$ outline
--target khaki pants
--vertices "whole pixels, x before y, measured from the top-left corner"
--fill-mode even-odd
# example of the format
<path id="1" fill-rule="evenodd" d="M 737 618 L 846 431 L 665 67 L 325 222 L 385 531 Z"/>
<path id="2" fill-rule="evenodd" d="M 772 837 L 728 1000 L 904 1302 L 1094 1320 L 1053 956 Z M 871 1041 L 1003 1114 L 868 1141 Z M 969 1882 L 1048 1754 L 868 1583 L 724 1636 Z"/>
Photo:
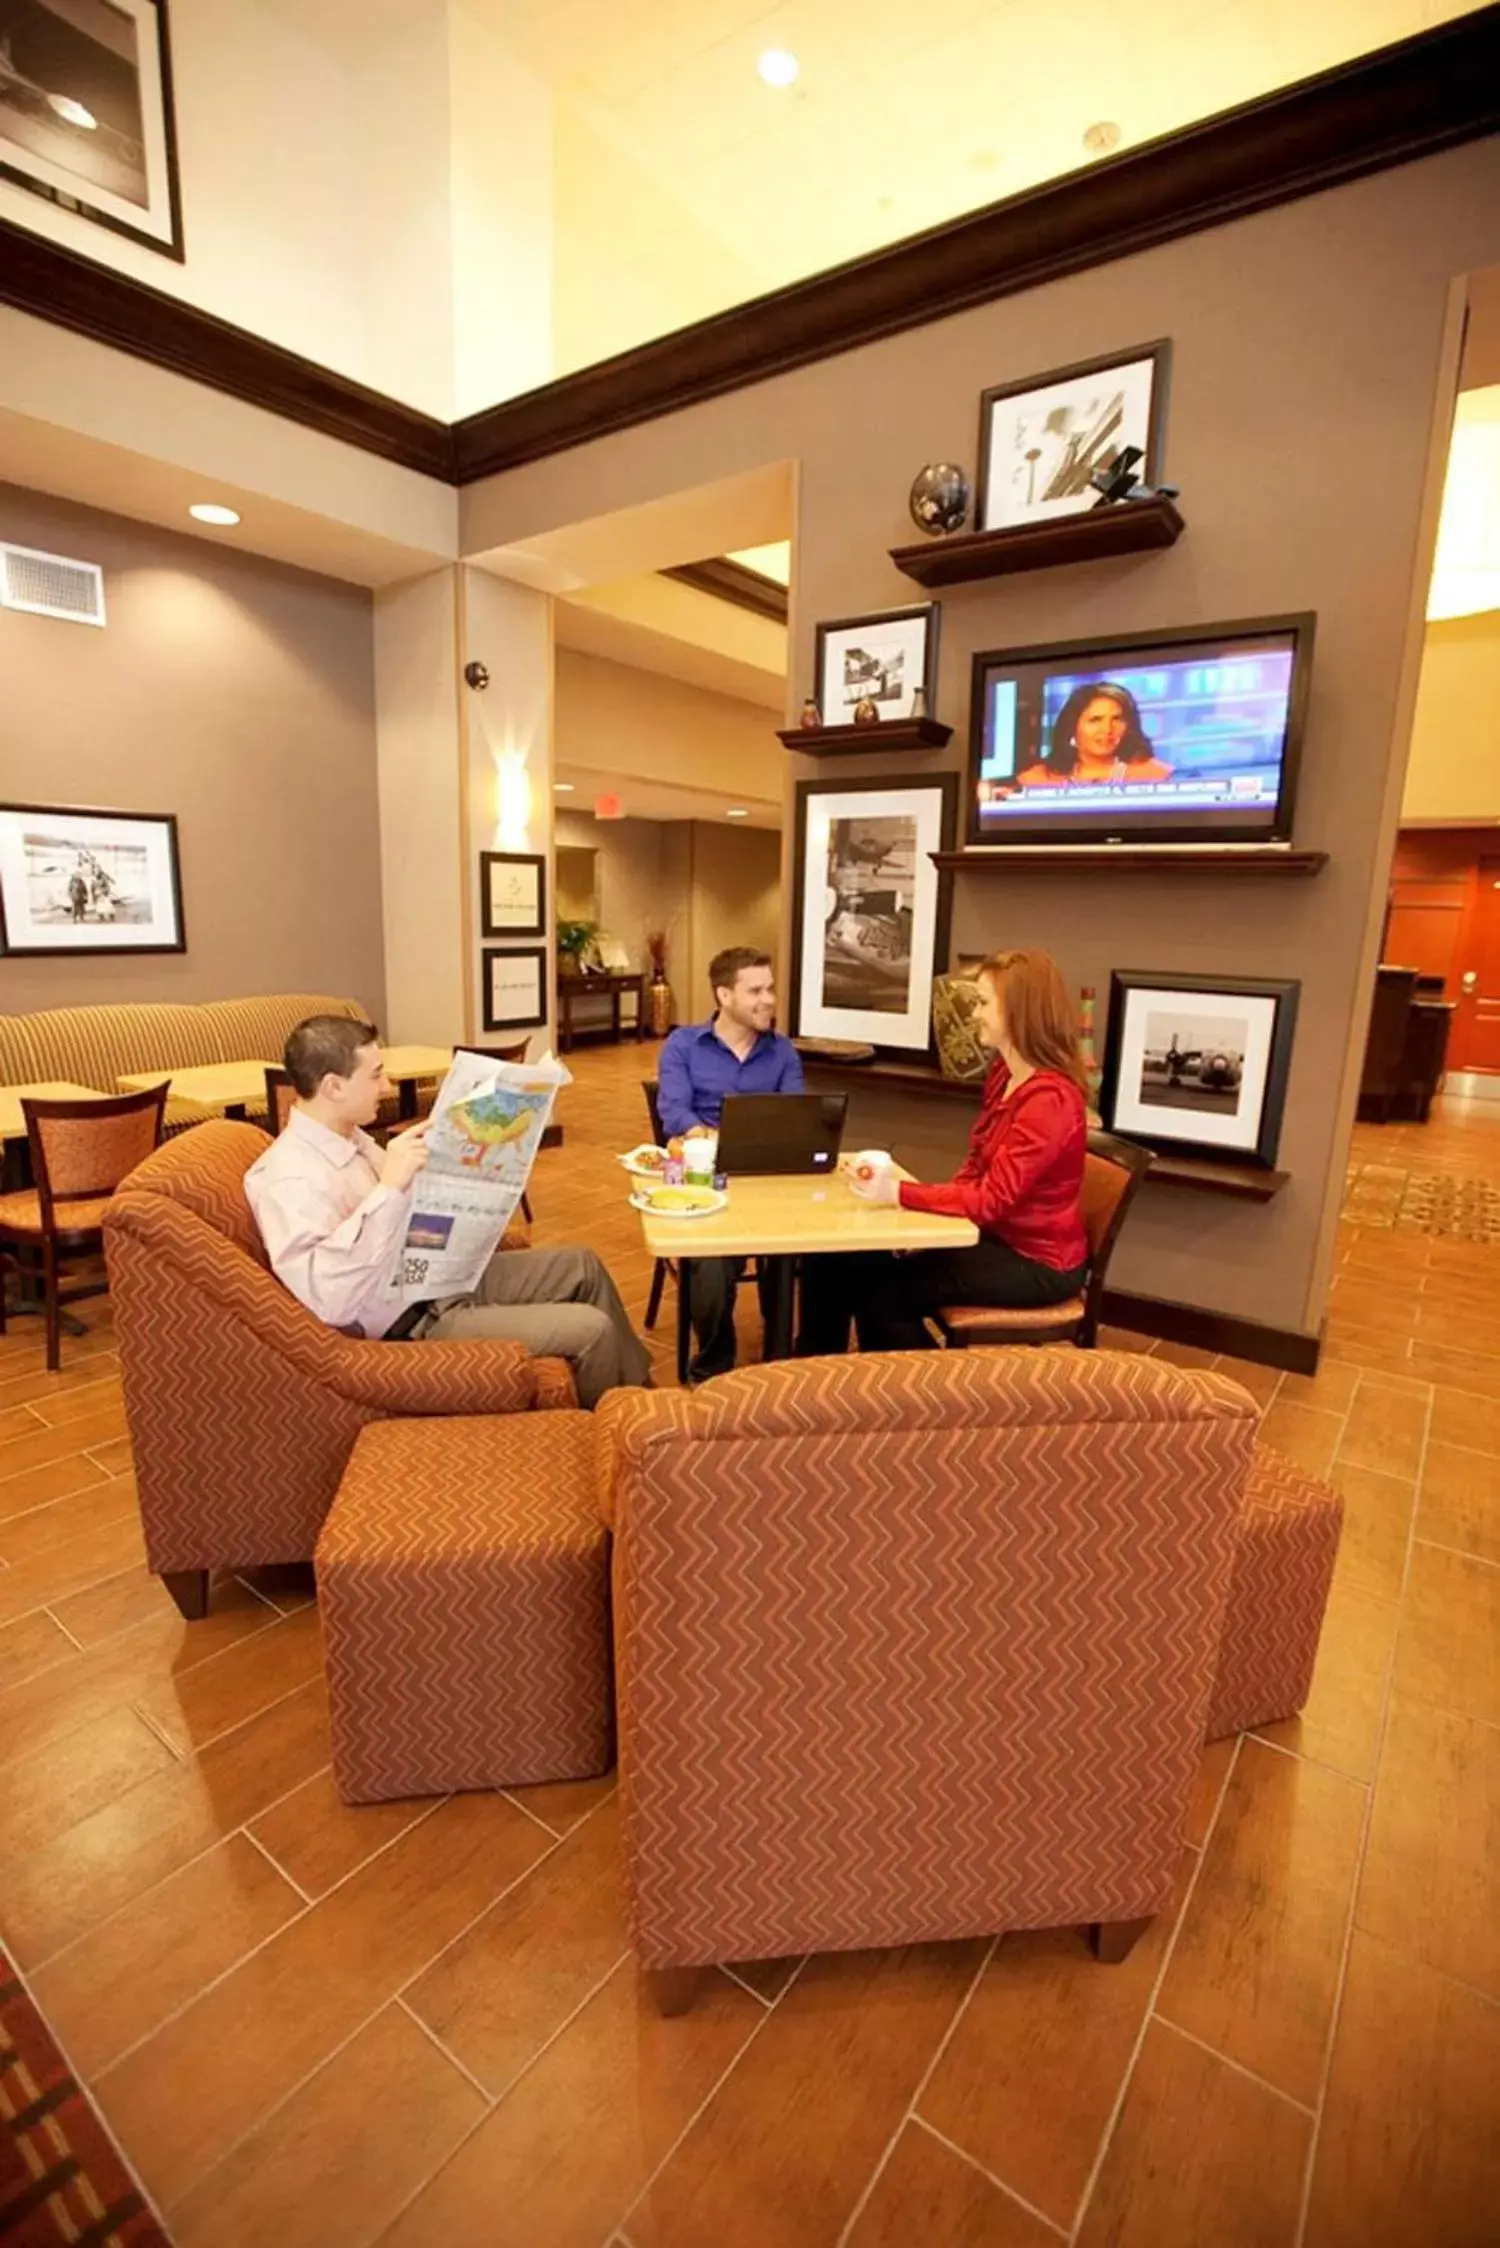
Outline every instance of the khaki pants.
<path id="1" fill-rule="evenodd" d="M 567 1248 L 497 1252 L 472 1294 L 440 1300 L 414 1333 L 413 1339 L 463 1340 L 493 1338 L 521 1341 L 534 1356 L 559 1357 L 571 1363 L 581 1405 L 590 1409 L 605 1392 L 617 1386 L 644 1386 L 651 1366 L 647 1351 L 634 1331 L 608 1271 L 591 1249 Z"/>

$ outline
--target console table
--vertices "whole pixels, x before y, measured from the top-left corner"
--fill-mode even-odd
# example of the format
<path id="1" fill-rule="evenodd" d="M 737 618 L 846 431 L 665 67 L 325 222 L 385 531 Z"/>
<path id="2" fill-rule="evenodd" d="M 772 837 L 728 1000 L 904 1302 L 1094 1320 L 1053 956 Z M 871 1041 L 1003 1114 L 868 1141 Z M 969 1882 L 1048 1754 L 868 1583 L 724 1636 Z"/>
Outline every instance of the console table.
<path id="1" fill-rule="evenodd" d="M 560 975 L 557 980 L 557 1015 L 559 1052 L 569 1052 L 577 1035 L 595 1035 L 619 1042 L 628 1026 L 639 1040 L 645 1038 L 647 1026 L 644 999 L 645 978 L 643 972 L 582 975 Z M 579 1000 L 607 1000 L 610 1004 L 609 1022 L 574 1024 L 574 1009 Z M 622 998 L 632 994 L 635 1004 L 634 1023 L 627 1026 L 622 1020 Z"/>

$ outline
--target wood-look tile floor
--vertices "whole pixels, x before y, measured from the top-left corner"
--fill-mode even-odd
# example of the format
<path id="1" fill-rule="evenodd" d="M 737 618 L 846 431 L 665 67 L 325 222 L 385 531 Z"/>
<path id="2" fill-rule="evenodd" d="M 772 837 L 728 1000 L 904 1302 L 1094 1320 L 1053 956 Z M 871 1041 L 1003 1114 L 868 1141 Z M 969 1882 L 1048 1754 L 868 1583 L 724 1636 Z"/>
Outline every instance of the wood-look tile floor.
<path id="1" fill-rule="evenodd" d="M 1314 1692 L 1303 1718 L 1206 1751 L 1174 1906 L 1121 1968 L 1097 1967 L 1071 1931 L 722 1971 L 687 2018 L 663 2023 L 644 2008 L 625 1937 L 611 1784 L 346 1810 L 331 1790 L 316 1608 L 293 1571 L 220 1582 L 209 1618 L 186 1626 L 144 1569 L 107 1301 L 50 1377 L 31 1321 L 0 1341 L 0 1894 L 6 1943 L 182 2248 L 836 2248 L 1104 2248 L 1477 2248 L 1494 2242 L 1500 2199 L 1500 1920 L 1492 1887 L 1500 1840 L 1500 1248 L 1345 1228 L 1322 1370 L 1310 1380 L 1235 1366 L 1264 1407 L 1267 1438 L 1342 1486 L 1348 1519 Z M 643 1049 L 582 1053 L 564 1109 L 568 1144 L 537 1167 L 538 1239 L 593 1241 L 641 1314 L 651 1271 L 609 1154 L 640 1136 Z M 1500 1176 L 1500 1106 L 1360 1137 L 1360 1157 Z M 657 1342 L 658 1378 L 671 1380 L 671 1296 Z"/>

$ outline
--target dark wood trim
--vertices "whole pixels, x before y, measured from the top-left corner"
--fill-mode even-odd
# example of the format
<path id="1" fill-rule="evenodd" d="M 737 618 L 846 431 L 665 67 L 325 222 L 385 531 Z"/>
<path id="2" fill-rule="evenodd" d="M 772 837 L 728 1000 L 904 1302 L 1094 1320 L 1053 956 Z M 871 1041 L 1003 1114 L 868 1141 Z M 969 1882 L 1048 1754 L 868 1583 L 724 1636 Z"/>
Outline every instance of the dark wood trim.
<path id="1" fill-rule="evenodd" d="M 1104 1301 L 1104 1318 L 1109 1325 L 1261 1364 L 1292 1373 L 1311 1374 L 1317 1370 L 1322 1336 L 1279 1328 L 1198 1307 L 1107 1288 Z"/>
<path id="2" fill-rule="evenodd" d="M 1290 1173 L 1258 1165 L 1202 1160 L 1158 1152 L 1149 1176 L 1150 1182 L 1191 1191 L 1214 1192 L 1241 1199 L 1265 1203 L 1275 1198 L 1289 1181 Z"/>
<path id="3" fill-rule="evenodd" d="M 1160 876 L 1179 874 L 1275 874 L 1306 877 L 1317 874 L 1328 862 L 1328 852 L 1265 846 L 1164 846 L 1156 848 L 1103 845 L 1092 847 L 998 845 L 929 855 L 944 870 L 986 874 L 1039 873 L 1062 875 L 1074 871 L 1154 874 Z"/>
<path id="4" fill-rule="evenodd" d="M 1500 7 L 1491 6 L 1192 127 L 776 292 L 456 423 L 456 478 L 471 482 L 967 309 L 1473 140 L 1500 128 L 1500 76 L 1492 66 Z"/>
<path id="5" fill-rule="evenodd" d="M 395 463 L 449 483 L 454 480 L 452 431 L 446 424 L 168 294 L 120 274 L 8 222 L 0 220 L 0 301 Z"/>
<path id="6" fill-rule="evenodd" d="M 663 569 L 659 574 L 785 626 L 789 608 L 789 591 L 772 579 L 725 556 Z"/>
<path id="7" fill-rule="evenodd" d="M 1033 570 L 1171 547 L 1187 526 L 1172 500 L 1160 497 L 1138 501 L 1122 501 L 1035 523 L 924 541 L 889 550 L 895 567 L 925 587 L 939 588 Z"/>
<path id="8" fill-rule="evenodd" d="M 0 301 L 423 474 L 463 485 L 1014 293 L 1472 141 L 1500 129 L 1500 79 L 1492 67 L 1500 5 L 1490 6 L 1287 89 L 771 294 L 448 425 L 189 304 L 0 220 Z"/>
<path id="9" fill-rule="evenodd" d="M 846 725 L 777 729 L 778 737 L 789 750 L 813 757 L 866 754 L 883 751 L 941 749 L 951 740 L 952 728 L 934 719 L 921 717 L 883 722 L 876 725 Z"/>

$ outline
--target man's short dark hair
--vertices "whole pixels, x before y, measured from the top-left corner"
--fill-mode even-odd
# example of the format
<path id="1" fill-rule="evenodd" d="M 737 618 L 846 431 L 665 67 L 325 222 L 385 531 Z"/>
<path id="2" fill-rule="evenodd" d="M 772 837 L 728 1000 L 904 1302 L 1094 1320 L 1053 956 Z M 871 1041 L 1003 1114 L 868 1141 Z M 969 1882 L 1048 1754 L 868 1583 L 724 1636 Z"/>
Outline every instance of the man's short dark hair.
<path id="1" fill-rule="evenodd" d="M 360 1051 L 378 1042 L 379 1032 L 374 1024 L 355 1017 L 320 1015 L 305 1019 L 294 1028 L 284 1048 L 284 1065 L 298 1095 L 305 1100 L 315 1097 L 323 1077 L 330 1073 L 347 1079 L 356 1068 Z"/>
<path id="2" fill-rule="evenodd" d="M 741 972 L 748 970 L 773 966 L 770 955 L 758 948 L 747 946 L 735 946 L 723 949 L 712 958 L 708 971 L 711 988 L 715 996 L 721 988 L 733 989 Z"/>

